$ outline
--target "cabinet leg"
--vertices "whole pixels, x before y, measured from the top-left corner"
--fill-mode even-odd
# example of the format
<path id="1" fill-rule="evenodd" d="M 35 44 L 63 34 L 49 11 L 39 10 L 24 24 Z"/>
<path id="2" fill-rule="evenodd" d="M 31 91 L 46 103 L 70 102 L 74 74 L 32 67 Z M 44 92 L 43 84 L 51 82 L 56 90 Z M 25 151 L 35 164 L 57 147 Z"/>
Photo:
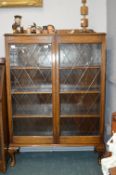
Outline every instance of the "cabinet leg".
<path id="1" fill-rule="evenodd" d="M 101 144 L 101 145 L 96 146 L 95 151 L 98 152 L 98 161 L 100 165 L 101 163 L 101 159 L 102 159 L 105 152 L 105 144 Z"/>
<path id="2" fill-rule="evenodd" d="M 2 163 L 1 161 L 0 166 L 0 172 L 5 173 L 6 171 L 6 166 L 3 161 Z"/>
<path id="3" fill-rule="evenodd" d="M 10 156 L 10 166 L 13 167 L 14 167 L 16 163 L 15 154 L 16 153 L 18 149 L 16 148 L 9 148 L 8 152 Z"/>

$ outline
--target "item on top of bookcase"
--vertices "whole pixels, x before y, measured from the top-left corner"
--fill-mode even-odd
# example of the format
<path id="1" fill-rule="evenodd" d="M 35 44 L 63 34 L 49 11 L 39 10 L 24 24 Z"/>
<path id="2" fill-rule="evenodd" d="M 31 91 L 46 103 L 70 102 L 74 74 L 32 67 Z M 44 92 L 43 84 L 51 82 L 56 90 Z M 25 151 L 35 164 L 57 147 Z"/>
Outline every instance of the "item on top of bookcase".
<path id="1" fill-rule="evenodd" d="M 28 34 L 31 34 L 31 27 L 29 26 L 26 30 L 27 35 Z"/>
<path id="2" fill-rule="evenodd" d="M 47 26 L 43 26 L 42 34 L 48 34 L 48 30 Z"/>
<path id="3" fill-rule="evenodd" d="M 23 33 L 24 31 L 23 27 L 21 25 L 22 16 L 18 15 L 15 15 L 14 17 L 14 21 L 15 21 L 12 26 L 13 32 L 14 33 Z"/>
<path id="4" fill-rule="evenodd" d="M 37 27 L 36 23 L 33 23 L 33 25 L 31 25 L 30 30 L 31 28 L 31 33 L 36 33 L 36 25 Z"/>
<path id="5" fill-rule="evenodd" d="M 36 34 L 41 34 L 42 30 L 42 27 L 40 26 L 36 26 Z"/>
<path id="6" fill-rule="evenodd" d="M 41 26 L 37 26 L 36 23 L 32 23 L 34 24 L 30 26 L 26 29 L 26 33 L 29 34 L 33 33 L 34 34 L 40 34 L 42 30 L 42 27 Z"/>
<path id="7" fill-rule="evenodd" d="M 55 29 L 54 25 L 50 24 L 47 26 L 48 33 L 50 34 L 54 34 L 55 33 Z"/>
<path id="8" fill-rule="evenodd" d="M 78 31 L 81 32 L 94 32 L 94 30 L 90 29 L 88 29 L 89 21 L 87 17 L 88 13 L 89 9 L 88 11 L 88 6 L 86 5 L 87 1 L 88 0 L 81 0 L 83 4 L 83 6 L 81 6 L 80 11 L 80 12 L 82 16 L 81 20 L 81 24 L 80 24 L 82 29 Z"/>

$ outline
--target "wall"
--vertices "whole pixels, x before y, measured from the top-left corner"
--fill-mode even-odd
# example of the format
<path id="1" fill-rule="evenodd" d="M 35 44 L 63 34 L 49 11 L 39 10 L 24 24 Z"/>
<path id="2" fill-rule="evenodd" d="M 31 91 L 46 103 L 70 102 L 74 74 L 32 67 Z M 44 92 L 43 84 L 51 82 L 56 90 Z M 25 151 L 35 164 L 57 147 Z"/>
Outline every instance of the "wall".
<path id="1" fill-rule="evenodd" d="M 107 137 L 106 136 L 106 140 L 111 134 L 111 120 L 112 112 L 116 111 L 116 20 L 114 20 L 114 19 L 116 15 L 116 11 L 115 9 L 116 5 L 116 1 L 112 0 L 107 0 L 107 70 L 106 89 L 106 122 L 105 121 L 106 128 L 105 132 Z"/>
<path id="2" fill-rule="evenodd" d="M 44 2 L 43 8 L 6 8 L 0 9 L 0 20 L 1 24 L 0 29 L 0 57 L 5 55 L 4 50 L 4 36 L 3 38 L 4 33 L 7 33 L 12 32 L 11 28 L 13 21 L 13 19 L 14 15 L 18 14 L 23 16 L 22 23 L 25 27 L 26 27 L 34 22 L 35 22 L 40 25 L 44 25 L 49 24 L 49 23 L 54 24 L 57 29 L 64 28 L 79 28 L 80 24 L 80 10 L 81 0 L 71 0 L 73 1 L 67 0 L 43 0 Z M 98 32 L 106 32 L 106 0 L 88 0 L 89 10 L 89 14 L 90 28 L 91 28 Z"/>

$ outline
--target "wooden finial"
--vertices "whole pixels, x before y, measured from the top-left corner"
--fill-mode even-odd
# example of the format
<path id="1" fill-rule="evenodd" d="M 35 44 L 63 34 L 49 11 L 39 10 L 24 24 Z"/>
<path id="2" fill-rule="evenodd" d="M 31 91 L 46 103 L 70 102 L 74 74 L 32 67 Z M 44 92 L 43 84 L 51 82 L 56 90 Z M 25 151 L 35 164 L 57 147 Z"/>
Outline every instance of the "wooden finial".
<path id="1" fill-rule="evenodd" d="M 81 20 L 81 24 L 82 30 L 83 32 L 87 31 L 88 23 L 88 18 L 86 17 L 88 14 L 88 7 L 86 5 L 86 0 L 82 0 L 83 6 L 81 6 L 80 11 L 81 15 L 83 16 Z"/>
<path id="2" fill-rule="evenodd" d="M 86 3 L 86 0 L 82 0 L 82 3 Z"/>

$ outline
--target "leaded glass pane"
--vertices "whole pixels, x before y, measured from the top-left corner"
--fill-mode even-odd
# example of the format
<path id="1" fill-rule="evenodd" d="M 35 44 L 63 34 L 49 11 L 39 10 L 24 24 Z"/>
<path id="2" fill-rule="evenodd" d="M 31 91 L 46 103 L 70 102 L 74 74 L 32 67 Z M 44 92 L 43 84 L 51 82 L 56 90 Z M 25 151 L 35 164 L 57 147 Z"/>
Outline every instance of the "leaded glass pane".
<path id="1" fill-rule="evenodd" d="M 101 84 L 100 86 L 101 80 L 101 44 L 60 44 L 59 48 L 60 54 L 59 53 L 60 73 L 60 125 L 61 135 L 70 135 L 68 136 L 75 135 L 75 136 L 82 135 L 98 135 L 100 126 L 99 127 L 100 117 L 100 92 Z"/>
<path id="2" fill-rule="evenodd" d="M 42 136 L 52 135 L 53 126 L 52 105 L 52 65 L 51 48 L 51 44 L 12 44 L 10 47 L 10 65 L 11 69 L 10 70 L 11 84 L 12 102 L 13 124 L 13 130 L 14 135 L 18 136 L 22 135 L 29 136 Z"/>
<path id="3" fill-rule="evenodd" d="M 30 135 L 30 136 L 34 135 L 41 136 L 42 134 L 47 136 L 48 135 L 52 135 L 52 127 L 53 123 L 52 118 L 52 95 L 50 94 L 33 94 L 29 95 L 27 94 L 23 94 L 21 95 L 14 95 L 12 96 L 13 108 L 13 126 L 14 134 L 17 135 L 23 135 L 27 136 Z"/>
<path id="4" fill-rule="evenodd" d="M 21 95 L 17 94 L 19 95 L 12 95 L 13 110 L 13 114 L 14 116 L 17 115 L 27 115 L 28 118 L 29 116 L 30 115 L 35 115 L 46 116 L 46 115 L 50 117 L 52 117 L 52 95 L 50 94 L 19 94 Z"/>
<path id="5" fill-rule="evenodd" d="M 79 118 L 61 118 L 61 123 L 60 121 L 61 127 L 61 135 L 68 136 L 66 135 L 71 136 L 89 136 L 98 135 L 99 133 L 99 118 L 94 118 L 94 120 L 92 120 L 90 116 L 90 118 L 77 117 Z"/>
<path id="6" fill-rule="evenodd" d="M 11 45 L 10 48 L 10 65 L 13 66 L 23 66 L 21 67 L 25 66 L 38 67 L 46 67 L 50 66 L 50 68 L 52 64 L 51 57 L 51 44 L 14 44 L 16 45 Z"/>
<path id="7" fill-rule="evenodd" d="M 61 94 L 60 97 L 61 108 L 60 109 L 61 115 L 89 115 L 93 114 L 94 116 L 95 114 L 98 115 L 100 114 L 100 107 L 99 103 L 100 99 L 100 95 L 99 93 L 97 94 L 90 94 L 86 93 L 88 94 Z"/>
<path id="8" fill-rule="evenodd" d="M 14 135 L 17 136 L 48 136 L 53 135 L 52 130 L 52 118 L 44 118 L 46 119 L 42 118 L 30 118 L 26 117 L 28 118 L 17 118 L 19 119 L 13 118 L 14 131 Z"/>
<path id="9" fill-rule="evenodd" d="M 77 66 L 83 66 L 96 65 L 100 65 L 101 59 L 101 44 L 60 44 L 60 65 L 61 67 L 65 67 L 70 66 L 70 67 Z"/>
<path id="10" fill-rule="evenodd" d="M 93 90 L 100 90 L 100 69 L 98 68 L 93 68 L 95 69 L 89 68 L 84 68 L 86 69 L 80 68 L 76 69 L 64 69 L 60 70 L 60 83 L 61 83 L 60 85 L 61 91 L 69 90 L 73 91 L 74 90 L 84 90 L 88 91 Z"/>
<path id="11" fill-rule="evenodd" d="M 21 91 L 29 91 L 42 92 L 46 91 L 47 92 L 52 92 L 52 84 L 51 73 L 51 69 L 22 69 L 16 70 L 18 69 L 11 69 L 11 82 L 12 92 Z"/>

